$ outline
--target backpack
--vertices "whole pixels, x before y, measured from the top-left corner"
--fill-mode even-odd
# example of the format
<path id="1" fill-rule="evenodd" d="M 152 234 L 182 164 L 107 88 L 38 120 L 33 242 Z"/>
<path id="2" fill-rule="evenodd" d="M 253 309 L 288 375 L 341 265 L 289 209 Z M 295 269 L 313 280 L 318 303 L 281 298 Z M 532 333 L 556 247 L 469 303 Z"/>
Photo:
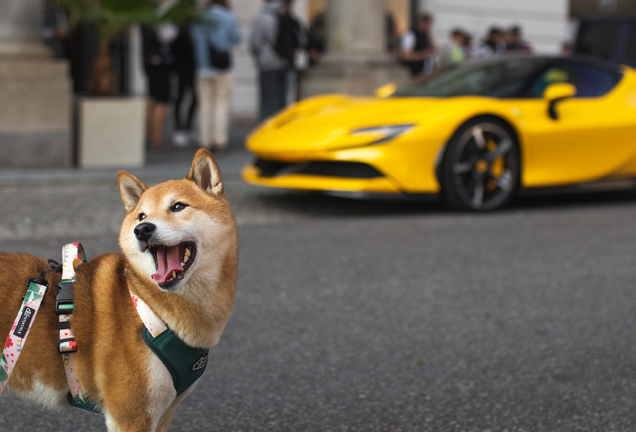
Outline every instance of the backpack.
<path id="1" fill-rule="evenodd" d="M 291 61 L 293 61 L 296 49 L 300 47 L 300 43 L 297 31 L 297 24 L 294 18 L 293 18 L 288 14 L 277 14 L 278 24 L 278 30 L 275 41 L 274 48 L 278 55 L 282 58 Z"/>
<path id="2" fill-rule="evenodd" d="M 221 51 L 215 48 L 212 42 L 208 42 L 208 52 L 211 65 L 214 69 L 220 70 L 222 71 L 230 69 L 232 63 L 232 59 L 230 51 Z"/>
<path id="3" fill-rule="evenodd" d="M 219 22 L 210 20 L 206 23 L 206 27 L 205 29 L 207 33 L 206 37 L 209 60 L 212 68 L 220 71 L 224 71 L 230 69 L 232 65 L 232 56 L 230 50 L 223 51 L 216 48 L 210 38 L 210 33 L 221 30 Z"/>

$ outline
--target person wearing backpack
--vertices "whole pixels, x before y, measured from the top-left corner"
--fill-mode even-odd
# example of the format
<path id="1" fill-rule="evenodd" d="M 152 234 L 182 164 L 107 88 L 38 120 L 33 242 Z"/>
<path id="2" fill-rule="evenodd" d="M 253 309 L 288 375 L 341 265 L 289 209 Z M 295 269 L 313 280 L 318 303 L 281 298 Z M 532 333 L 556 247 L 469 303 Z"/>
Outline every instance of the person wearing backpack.
<path id="1" fill-rule="evenodd" d="M 229 133 L 229 124 L 231 100 L 234 83 L 232 72 L 232 49 L 241 43 L 241 35 L 236 18 L 230 7 L 229 0 L 212 0 L 202 15 L 203 20 L 199 23 L 194 23 L 191 27 L 191 32 L 197 69 L 197 90 L 200 118 L 199 124 L 200 134 L 200 146 L 212 151 L 223 152 L 227 150 Z"/>
<path id="2" fill-rule="evenodd" d="M 261 121 L 285 107 L 288 89 L 288 74 L 293 64 L 293 56 L 295 51 L 299 46 L 294 21 L 290 14 L 284 14 L 282 2 L 278 0 L 265 0 L 265 5 L 253 22 L 250 46 L 259 74 L 260 100 L 260 108 L 259 117 Z M 288 5 L 292 0 L 283 0 Z"/>

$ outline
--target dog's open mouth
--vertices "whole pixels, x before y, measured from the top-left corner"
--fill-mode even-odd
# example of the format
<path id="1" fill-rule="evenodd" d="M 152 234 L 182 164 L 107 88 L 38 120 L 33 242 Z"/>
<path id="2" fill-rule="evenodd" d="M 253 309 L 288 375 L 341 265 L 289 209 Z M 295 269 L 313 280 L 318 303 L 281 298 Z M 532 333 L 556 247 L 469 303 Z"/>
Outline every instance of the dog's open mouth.
<path id="1" fill-rule="evenodd" d="M 185 242 L 174 246 L 156 245 L 147 245 L 154 258 L 157 273 L 151 276 L 152 280 L 156 282 L 162 288 L 170 288 L 183 278 L 185 273 L 193 263 L 196 256 L 196 245 L 191 242 Z"/>

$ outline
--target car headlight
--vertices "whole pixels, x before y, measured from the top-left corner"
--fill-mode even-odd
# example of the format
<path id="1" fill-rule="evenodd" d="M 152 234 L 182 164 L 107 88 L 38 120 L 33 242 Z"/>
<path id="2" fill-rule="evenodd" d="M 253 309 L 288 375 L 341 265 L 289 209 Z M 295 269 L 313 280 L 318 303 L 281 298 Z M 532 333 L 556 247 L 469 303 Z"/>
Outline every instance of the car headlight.
<path id="1" fill-rule="evenodd" d="M 397 125 L 392 125 L 373 127 L 359 128 L 354 130 L 349 133 L 353 136 L 361 136 L 378 137 L 368 144 L 377 144 L 386 142 L 391 140 L 406 132 L 414 127 L 414 124 L 399 124 Z"/>

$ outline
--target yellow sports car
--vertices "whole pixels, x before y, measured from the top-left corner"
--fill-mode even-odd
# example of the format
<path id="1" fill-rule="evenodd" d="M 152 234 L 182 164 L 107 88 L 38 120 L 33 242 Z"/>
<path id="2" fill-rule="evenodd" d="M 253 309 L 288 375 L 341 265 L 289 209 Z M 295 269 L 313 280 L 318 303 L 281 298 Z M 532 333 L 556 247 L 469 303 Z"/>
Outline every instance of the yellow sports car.
<path id="1" fill-rule="evenodd" d="M 503 206 L 518 192 L 562 186 L 581 185 L 636 178 L 636 70 L 598 60 L 571 57 L 526 56 L 497 58 L 467 63 L 399 89 L 383 97 L 355 97 L 343 95 L 326 95 L 303 100 L 264 122 L 248 139 L 247 147 L 257 158 L 243 169 L 243 178 L 250 183 L 266 186 L 321 191 L 327 193 L 357 197 L 372 196 L 416 196 L 431 194 L 443 197 L 454 209 L 491 210 Z M 385 86 L 378 93 L 390 93 Z"/>

